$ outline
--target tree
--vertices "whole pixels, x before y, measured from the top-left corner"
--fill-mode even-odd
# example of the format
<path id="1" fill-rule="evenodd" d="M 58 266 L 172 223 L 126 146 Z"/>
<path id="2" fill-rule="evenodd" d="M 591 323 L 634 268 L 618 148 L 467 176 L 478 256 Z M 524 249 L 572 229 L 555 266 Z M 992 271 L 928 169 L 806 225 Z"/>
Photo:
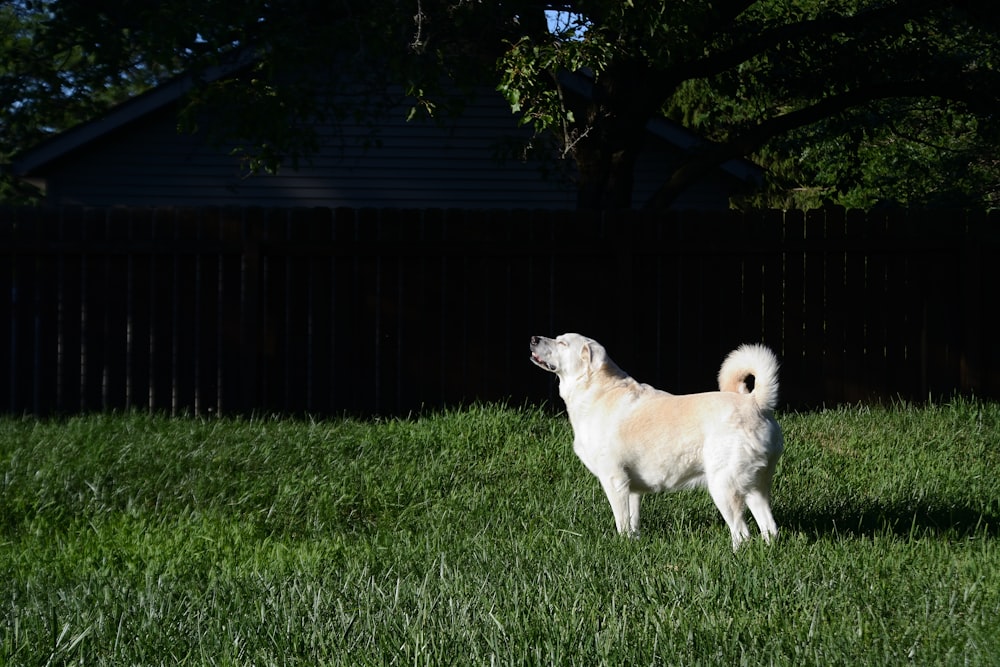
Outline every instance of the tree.
<path id="1" fill-rule="evenodd" d="M 169 66 L 156 65 L 141 43 L 127 45 L 103 41 L 95 24 L 93 34 L 79 36 L 69 30 L 61 36 L 55 28 L 55 4 L 50 1 L 15 0 L 0 5 L 0 167 L 19 152 L 29 148 L 55 133 L 92 118 L 108 108 L 150 87 L 183 66 L 180 60 Z M 9 203 L 26 203 L 38 195 L 35 189 L 6 175 L 0 169 L 0 200 Z M 116 48 L 121 50 L 112 56 L 103 52 L 101 48 Z"/>
<path id="2" fill-rule="evenodd" d="M 754 157 L 768 169 L 769 185 L 744 203 L 750 207 L 809 208 L 833 204 L 854 208 L 906 205 L 911 206 L 995 208 L 1000 204 L 1000 164 L 995 155 L 1000 139 L 994 119 L 970 115 L 940 100 L 900 99 L 874 103 L 776 139 Z"/>
<path id="3" fill-rule="evenodd" d="M 997 13 L 985 3 L 897 2 L 749 2 L 734 0 L 711 3 L 613 2 L 572 2 L 582 16 L 575 29 L 540 42 L 527 36 L 506 53 L 504 87 L 513 102 L 528 110 L 535 126 L 560 132 L 580 168 L 580 205 L 593 208 L 630 206 L 631 170 L 643 142 L 642 129 L 650 115 L 665 111 L 715 142 L 680 165 L 646 206 L 662 208 L 708 170 L 729 158 L 768 155 L 786 159 L 810 146 L 823 145 L 823 168 L 860 158 L 862 146 L 877 158 L 889 153 L 876 148 L 894 129 L 914 125 L 925 108 L 940 115 L 928 128 L 960 118 L 974 146 L 996 148 L 995 119 L 998 108 Z M 593 68 L 594 92 L 592 99 L 573 98 L 538 75 L 537 62 L 549 73 L 586 66 Z M 858 175 L 846 169 L 830 186 L 849 193 Z M 812 172 L 807 164 L 794 170 L 799 176 Z M 845 150 L 835 154 L 830 148 L 839 142 Z"/>
<path id="4" fill-rule="evenodd" d="M 1 91 L 10 116 L 44 118 L 44 131 L 60 130 L 80 116 L 52 119 L 43 95 L 54 91 L 84 112 L 184 69 L 196 72 L 251 51 L 257 60 L 245 77 L 205 83 L 194 91 L 180 119 L 190 130 L 205 106 L 238 105 L 241 111 L 224 131 L 246 140 L 248 157 L 256 168 L 270 168 L 305 157 L 316 147 L 308 120 L 364 111 L 332 107 L 317 92 L 324 85 L 338 86 L 341 73 L 366 74 L 374 91 L 387 81 L 402 83 L 417 110 L 439 115 L 455 108 L 441 81 L 465 84 L 491 82 L 506 96 L 518 117 L 576 167 L 580 208 L 664 207 L 718 164 L 739 156 L 760 160 L 777 177 L 752 204 L 873 203 L 876 198 L 924 204 L 913 197 L 941 177 L 954 183 L 940 199 L 981 206 L 997 195 L 997 169 L 991 158 L 996 146 L 1000 88 L 997 14 L 990 0 L 835 0 L 719 0 L 713 3 L 616 0 L 473 2 L 466 0 L 263 0 L 148 3 L 137 0 L 19 1 L 21 29 L 32 34 L 30 54 L 16 49 L 20 59 L 3 73 L 38 82 L 57 81 L 35 90 L 18 89 L 5 79 Z M 700 133 L 710 141 L 683 161 L 649 202 L 632 202 L 633 169 L 646 141 L 646 122 L 663 113 Z M 592 91 L 584 95 L 566 83 L 566 71 L 586 75 Z M 561 11 L 565 21 L 553 31 L 544 12 Z"/>

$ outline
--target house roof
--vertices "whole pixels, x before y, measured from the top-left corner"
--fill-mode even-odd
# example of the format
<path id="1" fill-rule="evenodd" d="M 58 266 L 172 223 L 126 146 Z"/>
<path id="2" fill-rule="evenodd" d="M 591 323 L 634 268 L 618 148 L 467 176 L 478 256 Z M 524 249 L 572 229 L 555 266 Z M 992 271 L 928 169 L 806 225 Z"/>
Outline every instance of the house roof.
<path id="1" fill-rule="evenodd" d="M 254 58 L 244 54 L 229 63 L 208 68 L 198 77 L 191 73 L 184 73 L 109 110 L 98 118 L 78 125 L 54 136 L 16 156 L 11 165 L 11 171 L 15 176 L 26 178 L 40 175 L 47 165 L 84 147 L 131 123 L 180 100 L 194 87 L 197 81 L 210 82 L 229 76 L 254 63 Z M 679 124 L 664 118 L 656 118 L 647 122 L 646 131 L 683 152 L 689 152 L 706 144 L 706 140 Z M 751 161 L 744 159 L 734 159 L 724 163 L 719 167 L 730 176 L 744 183 L 759 184 L 763 177 L 763 169 Z M 592 79 L 584 73 L 565 72 L 562 78 L 562 84 L 576 93 L 589 96 L 592 91 Z"/>
<path id="2" fill-rule="evenodd" d="M 230 76 L 253 63 L 255 59 L 242 53 L 230 62 L 207 68 L 198 76 L 191 72 L 185 72 L 112 108 L 96 118 L 79 124 L 55 135 L 16 156 L 11 165 L 12 174 L 21 177 L 34 176 L 49 163 L 78 150 L 120 128 L 180 100 L 199 82 L 210 82 Z"/>

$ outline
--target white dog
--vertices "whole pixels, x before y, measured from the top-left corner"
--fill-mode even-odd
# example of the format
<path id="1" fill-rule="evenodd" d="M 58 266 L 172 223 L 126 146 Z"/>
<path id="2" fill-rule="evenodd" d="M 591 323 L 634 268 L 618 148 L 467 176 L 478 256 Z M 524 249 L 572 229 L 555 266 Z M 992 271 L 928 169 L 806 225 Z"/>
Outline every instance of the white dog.
<path id="1" fill-rule="evenodd" d="M 640 494 L 701 486 L 706 487 L 730 529 L 734 551 L 749 534 L 743 511 L 748 506 L 766 542 L 778 532 L 770 507 L 770 492 L 775 466 L 783 450 L 782 431 L 772 415 L 777 402 L 777 359 L 769 349 L 760 345 L 743 345 L 726 357 L 718 376 L 720 391 L 676 396 L 633 380 L 608 357 L 602 345 L 581 335 L 569 333 L 552 339 L 534 335 L 530 340 L 531 358 L 536 365 L 559 376 L 559 393 L 565 403 L 574 434 L 574 451 L 600 482 L 611 505 L 618 533 L 638 534 Z M 750 376 L 755 377 L 752 390 L 746 384 Z"/>

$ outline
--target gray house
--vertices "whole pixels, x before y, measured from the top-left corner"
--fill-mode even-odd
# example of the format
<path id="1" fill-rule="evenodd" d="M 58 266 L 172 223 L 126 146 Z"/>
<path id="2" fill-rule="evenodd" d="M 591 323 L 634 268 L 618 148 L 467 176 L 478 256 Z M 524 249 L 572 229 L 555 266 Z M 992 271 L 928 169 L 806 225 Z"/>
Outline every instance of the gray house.
<path id="1" fill-rule="evenodd" d="M 574 209 L 576 193 L 566 169 L 545 171 L 541 162 L 501 157 L 504 146 L 527 137 L 527 129 L 518 126 L 505 100 L 497 92 L 484 87 L 457 118 L 437 123 L 406 120 L 408 108 L 403 102 L 374 119 L 318 127 L 323 149 L 296 169 L 284 168 L 276 174 L 250 174 L 230 147 L 212 144 L 201 134 L 177 133 L 178 102 L 192 87 L 191 77 L 179 77 L 114 108 L 100 118 L 71 129 L 18 156 L 11 166 L 14 175 L 41 187 L 50 206 L 257 206 L 512 209 Z M 701 143 L 698 137 L 668 120 L 657 120 L 648 124 L 649 144 L 636 169 L 634 201 L 642 202 L 661 184 L 678 158 Z M 760 168 L 746 160 L 733 160 L 675 202 L 675 208 L 727 209 L 730 196 L 760 183 Z M 210 76 L 229 76 L 234 72 L 220 69 Z"/>

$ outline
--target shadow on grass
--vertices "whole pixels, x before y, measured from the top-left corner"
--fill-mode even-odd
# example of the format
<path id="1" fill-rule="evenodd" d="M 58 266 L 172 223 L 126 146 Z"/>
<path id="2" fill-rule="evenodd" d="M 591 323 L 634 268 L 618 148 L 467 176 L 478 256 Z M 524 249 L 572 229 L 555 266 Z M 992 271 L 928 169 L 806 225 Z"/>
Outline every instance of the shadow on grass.
<path id="1" fill-rule="evenodd" d="M 835 535 L 844 536 L 870 536 L 891 534 L 899 537 L 908 538 L 930 535 L 943 538 L 962 539 L 977 537 L 994 538 L 1000 536 L 1000 516 L 993 512 L 985 512 L 969 507 L 955 507 L 945 508 L 922 505 L 910 506 L 873 503 L 869 504 L 846 504 L 835 508 L 797 511 L 783 511 L 776 517 L 781 528 L 816 537 Z"/>
<path id="2" fill-rule="evenodd" d="M 836 505 L 794 506 L 787 502 L 773 507 L 780 533 L 798 533 L 812 540 L 831 537 L 892 536 L 907 539 L 930 536 L 943 539 L 958 540 L 978 538 L 987 539 L 1000 537 L 1000 510 L 995 503 L 986 508 L 957 505 L 949 507 L 926 503 L 889 503 L 872 499 L 853 498 Z M 693 530 L 701 526 L 711 526 L 725 531 L 725 523 L 708 496 L 696 493 L 658 494 L 643 506 L 642 529 L 645 534 L 665 534 Z M 602 525 L 610 531 L 613 527 L 610 509 L 599 503 Z M 748 510 L 745 515 L 751 536 L 758 535 L 758 528 Z"/>

